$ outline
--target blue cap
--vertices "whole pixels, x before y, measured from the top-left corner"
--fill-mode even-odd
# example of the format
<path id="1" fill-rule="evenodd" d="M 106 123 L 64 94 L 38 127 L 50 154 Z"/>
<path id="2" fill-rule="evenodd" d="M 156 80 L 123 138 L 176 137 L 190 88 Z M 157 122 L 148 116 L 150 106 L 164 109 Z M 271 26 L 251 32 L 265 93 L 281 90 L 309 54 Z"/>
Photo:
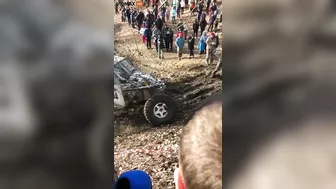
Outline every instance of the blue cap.
<path id="1" fill-rule="evenodd" d="M 121 174 L 120 176 L 116 181 L 114 187 L 114 189 L 152 189 L 152 182 L 150 176 L 145 172 L 141 170 L 131 170 L 133 171 L 128 171 Z"/>

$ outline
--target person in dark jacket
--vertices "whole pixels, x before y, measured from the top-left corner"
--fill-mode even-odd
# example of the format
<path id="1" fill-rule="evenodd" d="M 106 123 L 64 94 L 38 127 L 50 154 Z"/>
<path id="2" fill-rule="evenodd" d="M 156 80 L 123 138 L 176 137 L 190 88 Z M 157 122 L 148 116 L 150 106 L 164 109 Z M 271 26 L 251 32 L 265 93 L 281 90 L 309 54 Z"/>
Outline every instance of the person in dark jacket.
<path id="1" fill-rule="evenodd" d="M 195 19 L 195 22 L 193 24 L 193 35 L 197 38 L 198 37 L 199 23 L 197 19 Z"/>
<path id="2" fill-rule="evenodd" d="M 144 15 L 143 11 L 139 11 L 139 13 L 136 17 L 137 24 L 139 31 L 140 31 L 142 23 L 143 23 L 145 15 L 144 17 Z"/>
<path id="3" fill-rule="evenodd" d="M 204 32 L 207 25 L 207 24 L 206 20 L 202 20 L 200 23 L 201 34 L 203 34 L 203 32 Z"/>
<path id="4" fill-rule="evenodd" d="M 155 22 L 155 25 L 157 29 L 161 31 L 163 26 L 163 20 L 158 16 Z"/>
<path id="5" fill-rule="evenodd" d="M 193 35 L 192 35 L 188 37 L 188 48 L 190 53 L 189 56 L 189 60 L 191 57 L 195 58 L 194 55 L 194 51 L 195 39 Z"/>
<path id="6" fill-rule="evenodd" d="M 199 10 L 197 12 L 197 21 L 200 22 L 201 18 L 202 12 L 203 11 Z"/>
<path id="7" fill-rule="evenodd" d="M 151 44 L 152 32 L 151 28 L 147 28 L 144 33 L 146 37 L 146 45 L 148 49 L 151 49 Z"/>
<path id="8" fill-rule="evenodd" d="M 155 20 L 158 16 L 158 10 L 159 12 L 158 7 L 156 4 L 153 10 L 154 18 Z"/>
<path id="9" fill-rule="evenodd" d="M 180 18 L 181 12 L 181 7 L 180 2 L 177 6 L 176 12 L 177 14 L 177 18 Z"/>
<path id="10" fill-rule="evenodd" d="M 122 22 L 126 22 L 126 9 L 127 8 L 123 7 L 121 13 L 121 20 Z"/>
<path id="11" fill-rule="evenodd" d="M 152 15 L 150 12 L 146 17 L 146 27 L 148 28 L 152 28 L 153 22 Z"/>
<path id="12" fill-rule="evenodd" d="M 125 12 L 127 20 L 129 25 L 131 25 L 131 12 L 129 11 L 131 11 L 129 7 L 126 8 L 126 14 Z"/>
<path id="13" fill-rule="evenodd" d="M 157 43 L 158 51 L 157 49 L 158 54 L 158 58 L 161 59 L 165 58 L 163 56 L 163 52 L 164 44 L 163 39 L 161 34 L 159 34 L 157 38 Z"/>
<path id="14" fill-rule="evenodd" d="M 167 51 L 170 49 L 171 52 L 173 47 L 173 42 L 174 34 L 171 28 L 168 28 L 167 35 L 167 40 L 166 47 Z"/>
<path id="15" fill-rule="evenodd" d="M 132 28 L 135 28 L 135 22 L 136 18 L 135 20 L 137 14 L 136 10 L 132 9 L 131 8 L 130 14 L 131 24 Z"/>
<path id="16" fill-rule="evenodd" d="M 184 25 L 182 21 L 180 20 L 177 25 L 177 30 L 180 31 L 184 31 Z"/>
<path id="17" fill-rule="evenodd" d="M 167 39 L 168 27 L 165 23 L 162 30 L 162 36 L 164 43 L 164 48 L 165 46 L 168 50 L 167 43 Z"/>
<path id="18" fill-rule="evenodd" d="M 213 3 L 210 9 L 211 9 L 212 13 L 213 12 L 217 11 L 217 7 L 216 3 Z"/>

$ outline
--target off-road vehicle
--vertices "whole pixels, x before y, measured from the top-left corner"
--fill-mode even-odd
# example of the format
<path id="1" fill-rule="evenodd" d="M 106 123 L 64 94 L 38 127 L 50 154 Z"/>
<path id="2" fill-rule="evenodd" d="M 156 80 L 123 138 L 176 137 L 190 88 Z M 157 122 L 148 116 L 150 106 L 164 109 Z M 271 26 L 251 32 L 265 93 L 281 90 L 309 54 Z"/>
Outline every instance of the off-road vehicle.
<path id="1" fill-rule="evenodd" d="M 154 126 L 166 124 L 172 122 L 175 116 L 176 110 L 176 105 L 174 101 L 166 92 L 166 86 L 164 82 L 160 79 L 154 78 L 152 75 L 139 71 L 129 59 L 114 55 L 114 104 L 115 112 L 118 112 L 118 110 L 125 109 L 133 105 L 144 105 L 143 109 L 145 118 L 149 122 Z"/>

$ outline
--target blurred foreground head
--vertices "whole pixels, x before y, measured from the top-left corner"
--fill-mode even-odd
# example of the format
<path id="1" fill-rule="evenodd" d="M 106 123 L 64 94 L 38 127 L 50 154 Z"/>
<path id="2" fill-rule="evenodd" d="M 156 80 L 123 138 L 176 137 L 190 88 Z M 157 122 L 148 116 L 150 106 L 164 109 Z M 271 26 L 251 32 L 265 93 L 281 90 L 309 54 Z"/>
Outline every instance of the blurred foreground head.
<path id="1" fill-rule="evenodd" d="M 176 171 L 175 176 L 176 189 L 222 189 L 222 101 L 218 99 L 218 95 L 211 99 L 207 103 L 196 112 L 188 123 L 183 129 L 180 140 L 179 169 Z"/>
<path id="2" fill-rule="evenodd" d="M 105 144 L 111 143 L 110 149 L 112 149 L 112 116 L 110 95 L 113 52 L 113 2 L 102 0 L 91 0 L 79 3 L 73 0 L 1 0 L 0 5 L 0 148 L 0 169 L 1 175 L 12 175 L 11 182 L 2 182 L 3 177 L 0 177 L 0 188 L 76 188 L 83 187 L 94 188 L 93 185 L 100 185 L 102 180 L 112 177 L 112 151 L 108 154 L 103 149 Z M 109 136 L 102 136 L 102 133 L 109 133 Z"/>
<path id="3" fill-rule="evenodd" d="M 335 52 L 336 48 L 335 5 L 334 1 L 324 0 L 319 1 L 311 0 L 290 0 L 286 1 L 278 0 L 259 0 L 251 2 L 239 0 L 228 0 L 223 2 L 224 6 L 223 17 L 223 31 L 225 37 L 223 59 L 224 63 L 223 76 L 224 95 L 223 114 L 223 180 L 224 188 L 231 189 L 275 189 L 279 188 L 294 189 L 311 189 L 316 188 L 331 189 L 336 188 L 335 172 L 333 168 L 336 161 L 336 127 L 335 123 L 336 99 Z"/>

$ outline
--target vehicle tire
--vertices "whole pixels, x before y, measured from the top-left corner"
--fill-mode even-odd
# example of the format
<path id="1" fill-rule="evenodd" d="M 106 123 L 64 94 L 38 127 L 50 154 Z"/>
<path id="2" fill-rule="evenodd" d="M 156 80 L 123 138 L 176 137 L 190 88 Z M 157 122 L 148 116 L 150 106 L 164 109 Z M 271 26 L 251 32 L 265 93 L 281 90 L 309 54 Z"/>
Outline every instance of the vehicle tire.
<path id="1" fill-rule="evenodd" d="M 172 98 L 169 96 L 165 94 L 156 94 L 146 101 L 144 108 L 144 113 L 146 120 L 154 126 L 157 126 L 170 123 L 174 120 L 176 112 L 176 105 Z"/>

